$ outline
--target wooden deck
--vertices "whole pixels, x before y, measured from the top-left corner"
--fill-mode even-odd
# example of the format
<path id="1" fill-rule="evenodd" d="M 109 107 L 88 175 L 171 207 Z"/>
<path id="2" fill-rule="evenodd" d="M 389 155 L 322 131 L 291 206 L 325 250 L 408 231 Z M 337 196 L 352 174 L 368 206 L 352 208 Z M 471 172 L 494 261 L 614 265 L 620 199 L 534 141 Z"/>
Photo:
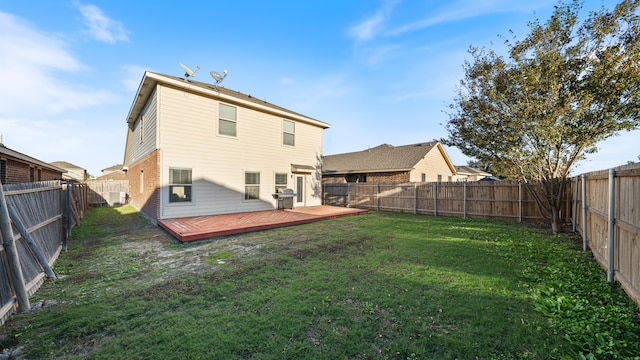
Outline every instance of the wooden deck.
<path id="1" fill-rule="evenodd" d="M 297 207 L 291 210 L 272 210 L 215 215 L 157 220 L 160 226 L 182 242 L 186 242 L 242 233 L 301 224 L 352 215 L 366 214 L 369 210 L 328 206 Z"/>

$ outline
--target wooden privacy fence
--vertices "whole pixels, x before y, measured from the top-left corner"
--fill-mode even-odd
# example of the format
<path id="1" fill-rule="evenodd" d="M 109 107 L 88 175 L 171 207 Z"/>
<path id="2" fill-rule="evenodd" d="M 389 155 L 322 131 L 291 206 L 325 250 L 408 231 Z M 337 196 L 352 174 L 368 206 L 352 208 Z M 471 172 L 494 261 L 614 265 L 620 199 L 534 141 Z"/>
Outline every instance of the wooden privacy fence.
<path id="1" fill-rule="evenodd" d="M 102 206 L 106 205 L 111 206 L 124 205 L 127 201 L 127 194 L 129 194 L 129 180 L 91 180 L 86 183 L 88 187 L 89 205 L 96 206 Z"/>
<path id="2" fill-rule="evenodd" d="M 51 267 L 61 251 L 66 245 L 66 240 L 72 228 L 77 225 L 87 209 L 87 187 L 83 185 L 68 185 L 58 181 L 48 181 L 44 182 L 2 185 L 0 200 L 1 247 L 0 248 L 0 325 L 17 309 L 21 311 L 29 311 L 28 297 L 34 294 L 47 277 L 55 278 Z"/>
<path id="3" fill-rule="evenodd" d="M 327 205 L 362 208 L 377 210 L 408 212 L 438 216 L 451 216 L 516 221 L 544 221 L 544 217 L 540 213 L 534 198 L 524 185 L 514 182 L 501 181 L 497 182 L 486 182 L 450 182 L 416 183 L 333 183 L 323 184 L 323 203 Z M 568 222 L 571 208 L 570 195 L 567 190 L 566 197 L 561 210 L 562 215 Z M 538 185 L 532 185 L 537 192 L 541 189 Z"/>
<path id="4" fill-rule="evenodd" d="M 588 173 L 573 178 L 572 191 L 574 210 L 573 225 L 574 231 L 582 235 L 583 241 L 583 250 L 590 249 L 599 263 L 607 272 L 609 281 L 618 281 L 633 300 L 640 306 L 640 164 L 634 164 L 607 170 Z"/>

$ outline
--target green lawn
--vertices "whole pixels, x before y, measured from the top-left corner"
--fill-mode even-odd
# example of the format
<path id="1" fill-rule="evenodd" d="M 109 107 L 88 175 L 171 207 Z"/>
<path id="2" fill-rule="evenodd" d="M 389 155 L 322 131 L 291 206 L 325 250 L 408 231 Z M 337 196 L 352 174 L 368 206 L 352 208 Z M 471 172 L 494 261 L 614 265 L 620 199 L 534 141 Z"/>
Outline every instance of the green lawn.
<path id="1" fill-rule="evenodd" d="M 107 359 L 536 359 L 592 357 L 597 359 L 628 358 L 640 353 L 640 321 L 637 308 L 617 286 L 607 283 L 605 273 L 566 236 L 556 236 L 518 224 L 384 212 L 355 216 L 183 245 L 147 223 L 131 208 L 92 208 L 69 240 L 69 250 L 60 256 L 53 270 L 65 278 L 45 283 L 31 302 L 45 301 L 43 309 L 16 316 L 0 329 L 6 333 L 0 348 L 24 347 L 20 355 L 25 358 Z"/>

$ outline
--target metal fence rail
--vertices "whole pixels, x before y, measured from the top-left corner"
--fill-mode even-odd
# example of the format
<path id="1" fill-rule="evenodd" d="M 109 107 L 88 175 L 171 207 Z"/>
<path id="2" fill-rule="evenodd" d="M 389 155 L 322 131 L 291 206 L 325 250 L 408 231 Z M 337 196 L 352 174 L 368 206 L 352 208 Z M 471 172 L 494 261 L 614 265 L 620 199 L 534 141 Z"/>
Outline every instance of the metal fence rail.
<path id="1" fill-rule="evenodd" d="M 83 185 L 68 185 L 58 181 L 2 185 L 5 202 L 4 206 L 10 219 L 10 229 L 2 228 L 2 234 L 9 234 L 10 240 L 4 236 L 0 237 L 2 245 L 0 249 L 0 325 L 13 311 L 26 304 L 19 304 L 20 294 L 16 289 L 24 290 L 27 298 L 36 292 L 47 277 L 54 277 L 51 267 L 65 244 L 70 229 L 77 225 L 87 209 L 87 187 Z M 17 255 L 17 260 L 6 250 L 14 248 Z M 20 274 L 15 274 L 12 268 L 20 269 Z M 17 279 L 21 280 L 23 284 L 16 284 Z M 11 262 L 18 261 L 18 265 Z"/>

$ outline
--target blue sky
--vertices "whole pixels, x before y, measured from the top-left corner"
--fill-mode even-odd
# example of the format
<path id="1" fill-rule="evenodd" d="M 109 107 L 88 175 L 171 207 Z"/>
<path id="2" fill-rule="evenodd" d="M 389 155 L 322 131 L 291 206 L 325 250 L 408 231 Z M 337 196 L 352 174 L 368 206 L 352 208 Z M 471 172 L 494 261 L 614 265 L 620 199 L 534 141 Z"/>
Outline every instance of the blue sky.
<path id="1" fill-rule="evenodd" d="M 402 1 L 357 0 L 331 1 L 130 1 L 0 0 L 0 133 L 6 146 L 45 161 L 67 161 L 85 168 L 93 175 L 99 175 L 102 169 L 122 162 L 126 132 L 126 117 L 145 69 L 178 77 L 183 75 L 179 61 L 193 68 L 202 67 L 193 80 L 212 82 L 208 71 L 230 71 L 222 85 L 331 124 L 324 134 L 324 154 L 357 151 L 383 144 L 406 145 L 445 137 L 446 110 L 463 75 L 462 68 L 470 45 L 504 49 L 499 35 L 508 35 L 510 29 L 521 39 L 528 33 L 527 22 L 536 18 L 546 21 L 557 2 L 548 0 L 525 1 L 502 0 Z M 576 167 L 574 174 L 613 167 L 635 159 L 640 155 L 640 132 L 635 130 L 599 144 L 601 151 Z M 464 165 L 469 160 L 458 149 L 447 147 L 447 152 L 456 165 Z M 615 1 L 591 1 L 585 3 L 584 12 L 615 5 Z"/>

